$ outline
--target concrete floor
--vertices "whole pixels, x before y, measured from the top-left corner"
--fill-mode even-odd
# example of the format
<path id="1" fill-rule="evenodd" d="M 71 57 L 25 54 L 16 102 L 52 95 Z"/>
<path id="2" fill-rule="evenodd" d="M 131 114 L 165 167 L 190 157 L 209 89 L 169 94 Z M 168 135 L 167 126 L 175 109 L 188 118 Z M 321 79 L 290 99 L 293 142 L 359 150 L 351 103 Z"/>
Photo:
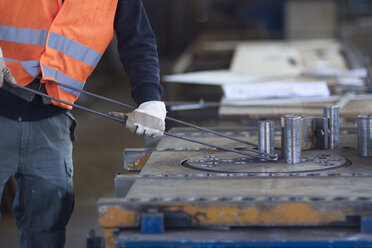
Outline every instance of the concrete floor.
<path id="1" fill-rule="evenodd" d="M 116 173 L 121 171 L 123 162 L 122 155 L 123 149 L 129 147 L 144 147 L 143 137 L 129 133 L 121 124 L 77 110 L 73 110 L 73 114 L 78 121 L 78 125 L 76 133 L 78 139 L 74 144 L 74 173 L 75 195 L 76 202 L 75 209 L 67 229 L 67 235 L 66 248 L 74 248 L 85 247 L 85 236 L 93 227 L 99 234 L 103 234 L 102 230 L 98 227 L 97 216 L 96 201 L 101 197 L 108 197 L 113 196 L 113 180 Z M 101 63 L 87 84 L 86 90 L 121 101 L 132 104 L 129 89 L 129 84 L 122 71 L 117 64 L 108 61 Z M 0 248 L 14 248 L 19 247 L 18 242 L 19 234 L 13 220 L 12 216 L 4 216 L 0 222 Z M 119 107 L 89 98 L 82 96 L 79 100 L 80 104 L 87 106 L 104 113 L 111 111 L 128 111 Z M 107 59 L 107 55 L 103 60 Z"/>

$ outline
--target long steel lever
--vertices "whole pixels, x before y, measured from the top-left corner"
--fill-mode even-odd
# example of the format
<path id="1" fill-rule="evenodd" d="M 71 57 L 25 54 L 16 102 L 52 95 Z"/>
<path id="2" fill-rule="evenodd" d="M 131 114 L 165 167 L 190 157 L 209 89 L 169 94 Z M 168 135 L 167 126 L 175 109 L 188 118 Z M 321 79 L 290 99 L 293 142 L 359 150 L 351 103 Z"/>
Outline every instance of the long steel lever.
<path id="1" fill-rule="evenodd" d="M 257 145 L 247 141 L 233 137 L 224 134 L 213 130 L 208 129 L 189 123 L 169 117 L 167 115 L 166 120 L 172 121 L 176 123 L 191 127 L 205 132 L 211 133 L 217 136 L 219 136 L 236 141 L 240 143 L 241 143 L 253 146 L 257 146 Z M 112 99 L 102 96 L 83 90 L 57 82 L 50 82 L 58 85 L 62 87 L 68 88 L 75 91 L 86 94 L 99 99 L 102 100 L 125 107 L 129 109 L 133 110 L 136 108 L 132 106 Z M 271 154 L 267 154 L 263 153 L 261 154 L 268 155 L 273 155 Z M 256 150 L 252 149 L 253 152 L 256 152 Z"/>
<path id="2" fill-rule="evenodd" d="M 218 149 L 236 153 L 247 156 L 263 159 L 271 161 L 275 161 L 279 158 L 277 154 L 269 154 L 258 151 L 253 149 L 247 148 L 246 150 L 257 154 L 253 154 L 242 151 L 204 142 L 196 140 L 166 132 L 164 132 L 164 135 L 203 145 L 212 147 Z M 125 120 L 118 118 L 90 109 L 86 107 L 64 101 L 60 99 L 53 97 L 36 90 L 32 89 L 19 85 L 17 87 L 44 97 L 66 104 L 71 106 L 97 115 L 103 117 L 125 124 L 126 122 Z M 74 90 L 97 98 L 103 100 L 123 106 L 133 110 L 134 107 L 117 101 L 82 90 L 59 83 L 52 82 L 60 86 Z M 203 131 L 215 133 L 216 135 L 231 139 L 232 138 L 235 140 L 236 138 L 225 135 L 215 131 L 207 129 L 188 123 L 181 121 L 168 117 L 169 120 L 177 122 L 186 125 L 191 126 Z M 248 142 L 243 141 L 245 144 L 256 145 Z M 240 143 L 239 139 L 236 140 Z"/>

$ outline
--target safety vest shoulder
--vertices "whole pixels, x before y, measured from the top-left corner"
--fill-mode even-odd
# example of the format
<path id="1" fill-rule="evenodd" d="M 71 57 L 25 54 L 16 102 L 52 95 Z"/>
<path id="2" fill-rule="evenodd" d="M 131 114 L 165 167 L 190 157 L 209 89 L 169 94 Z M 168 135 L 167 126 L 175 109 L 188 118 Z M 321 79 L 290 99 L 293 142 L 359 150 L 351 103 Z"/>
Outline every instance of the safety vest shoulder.
<path id="1" fill-rule="evenodd" d="M 113 24 L 118 0 L 65 0 L 63 4 L 61 0 L 16 1 L 4 0 L 0 2 L 0 9 L 4 10 L 0 16 L 0 44 L 7 65 L 10 69 L 18 84 L 24 86 L 30 83 L 41 73 L 42 79 L 50 96 L 72 103 L 78 99 L 79 92 L 47 82 L 52 81 L 61 83 L 75 88 L 82 89 L 87 79 L 94 69 L 111 40 L 113 36 Z M 69 105 L 53 101 L 54 105 L 70 109 Z"/>

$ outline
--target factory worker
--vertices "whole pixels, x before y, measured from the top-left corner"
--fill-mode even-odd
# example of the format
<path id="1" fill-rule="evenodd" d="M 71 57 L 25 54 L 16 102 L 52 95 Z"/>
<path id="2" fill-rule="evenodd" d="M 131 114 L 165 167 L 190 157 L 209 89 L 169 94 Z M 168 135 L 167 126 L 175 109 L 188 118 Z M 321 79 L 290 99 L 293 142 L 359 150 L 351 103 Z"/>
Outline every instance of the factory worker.
<path id="1" fill-rule="evenodd" d="M 162 89 L 159 83 L 159 74 L 158 57 L 155 38 L 150 26 L 141 0 L 55 0 L 21 1 L 1 0 L 0 5 L 0 45 L 3 57 L 0 62 L 0 194 L 9 177 L 14 175 L 17 182 L 17 193 L 14 205 L 14 216 L 21 233 L 20 247 L 47 248 L 63 247 L 65 242 L 65 228 L 71 215 L 74 203 L 72 179 L 73 170 L 72 159 L 72 144 L 76 122 L 70 112 L 71 106 L 23 90 L 15 85 L 26 86 L 67 102 L 74 104 L 80 93 L 50 82 L 56 82 L 82 89 L 87 79 L 94 69 L 112 38 L 114 29 L 117 35 L 120 59 L 131 81 L 131 95 L 139 107 L 128 115 L 127 126 L 130 131 L 150 136 L 161 136 L 165 128 L 164 121 L 166 115 L 165 104 L 160 101 Z M 123 113 L 114 113 L 115 116 L 124 117 Z"/>

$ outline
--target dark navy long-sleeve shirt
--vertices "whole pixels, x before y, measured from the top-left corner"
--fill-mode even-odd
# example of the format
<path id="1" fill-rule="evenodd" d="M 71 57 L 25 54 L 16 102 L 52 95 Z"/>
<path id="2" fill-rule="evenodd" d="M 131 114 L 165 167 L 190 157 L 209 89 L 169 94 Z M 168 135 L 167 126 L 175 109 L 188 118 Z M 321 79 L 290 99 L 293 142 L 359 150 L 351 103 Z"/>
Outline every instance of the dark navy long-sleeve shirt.
<path id="1" fill-rule="evenodd" d="M 132 87 L 132 96 L 136 103 L 140 104 L 146 101 L 155 100 L 160 100 L 162 89 L 160 85 L 158 58 L 156 39 L 150 25 L 143 5 L 141 0 L 119 0 L 116 13 L 114 26 L 117 36 L 120 59 L 130 79 Z"/>
<path id="2" fill-rule="evenodd" d="M 144 102 L 154 100 L 160 100 L 162 92 L 162 88 L 159 82 L 159 73 L 158 56 L 155 36 L 150 25 L 143 5 L 141 0 L 119 0 L 116 12 L 114 26 L 118 41 L 118 48 L 121 62 L 130 79 L 132 97 L 138 105 Z M 67 111 L 51 104 L 44 105 L 40 96 L 35 96 L 32 102 L 28 102 L 9 92 L 0 88 L 0 115 L 15 120 L 32 121 L 47 118 L 58 114 Z M 38 83 L 36 78 L 34 83 Z"/>

